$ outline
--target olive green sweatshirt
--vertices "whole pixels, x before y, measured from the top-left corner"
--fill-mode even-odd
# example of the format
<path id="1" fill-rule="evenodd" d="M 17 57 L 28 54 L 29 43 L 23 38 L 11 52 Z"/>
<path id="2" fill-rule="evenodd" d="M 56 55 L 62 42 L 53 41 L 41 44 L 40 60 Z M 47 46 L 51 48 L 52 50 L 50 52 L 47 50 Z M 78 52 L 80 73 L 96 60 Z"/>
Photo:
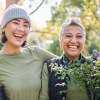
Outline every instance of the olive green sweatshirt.
<path id="1" fill-rule="evenodd" d="M 44 61 L 53 57 L 57 57 L 56 56 L 47 51 L 44 50 L 44 49 L 37 47 L 26 47 L 28 48 L 23 48 L 19 53 L 13 54 L 0 54 L 0 84 L 4 84 L 5 88 L 5 90 L 6 94 L 9 99 L 10 100 L 38 100 L 40 90 L 41 86 L 41 72 Z"/>

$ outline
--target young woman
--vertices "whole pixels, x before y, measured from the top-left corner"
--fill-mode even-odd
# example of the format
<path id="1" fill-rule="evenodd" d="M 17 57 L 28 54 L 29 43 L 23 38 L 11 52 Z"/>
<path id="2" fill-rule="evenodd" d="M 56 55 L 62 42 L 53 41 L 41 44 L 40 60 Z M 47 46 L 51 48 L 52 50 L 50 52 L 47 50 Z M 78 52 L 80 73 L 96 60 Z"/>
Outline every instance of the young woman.
<path id="1" fill-rule="evenodd" d="M 81 22 L 78 18 L 69 18 L 62 24 L 60 32 L 60 45 L 63 49 L 63 53 L 61 57 L 48 60 L 46 64 L 44 65 L 42 75 L 42 88 L 40 96 L 40 100 L 87 100 L 90 98 L 87 96 L 87 92 L 86 89 L 84 85 L 82 87 L 78 86 L 75 80 L 75 76 L 74 75 L 68 76 L 67 72 L 65 78 L 61 80 L 59 77 L 61 77 L 60 75 L 56 75 L 56 71 L 52 71 L 51 63 L 53 63 L 52 65 L 59 66 L 57 67 L 65 66 L 65 64 L 70 62 L 71 61 L 74 63 L 78 63 L 74 60 L 77 59 L 81 61 L 81 62 L 85 62 L 86 59 L 85 58 L 81 53 L 84 46 L 86 34 L 85 29 Z M 69 82 L 65 80 L 70 80 L 70 82 Z M 66 91 L 62 93 L 58 93 L 61 92 L 64 91 Z M 67 65 L 66 67 L 68 67 Z"/>
<path id="2" fill-rule="evenodd" d="M 46 60 L 56 56 L 53 54 L 41 48 L 34 46 L 36 47 L 26 47 L 22 48 L 21 46 L 25 46 L 27 37 L 28 36 L 31 24 L 30 18 L 28 14 L 21 6 L 15 4 L 13 5 L 12 5 L 6 9 L 5 13 L 1 22 L 2 36 L 1 40 L 4 45 L 1 51 L 0 52 L 0 84 L 3 84 L 5 88 L 5 92 L 8 99 L 11 100 L 38 100 L 41 86 L 41 72 L 43 64 Z"/>

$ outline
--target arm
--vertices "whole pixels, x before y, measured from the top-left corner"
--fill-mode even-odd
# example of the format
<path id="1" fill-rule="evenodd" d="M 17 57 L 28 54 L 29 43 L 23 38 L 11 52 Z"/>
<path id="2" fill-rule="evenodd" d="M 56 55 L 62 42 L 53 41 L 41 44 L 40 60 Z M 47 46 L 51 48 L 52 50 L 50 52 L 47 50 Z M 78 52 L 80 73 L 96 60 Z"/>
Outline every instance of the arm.
<path id="1" fill-rule="evenodd" d="M 48 75 L 47 64 L 45 63 L 43 67 L 42 74 L 42 87 L 41 88 L 39 100 L 49 100 L 48 91 Z"/>
<path id="2" fill-rule="evenodd" d="M 38 47 L 37 49 L 40 57 L 42 58 L 44 62 L 49 59 L 54 58 L 59 56 L 55 55 L 52 53 L 42 48 L 40 48 Z"/>

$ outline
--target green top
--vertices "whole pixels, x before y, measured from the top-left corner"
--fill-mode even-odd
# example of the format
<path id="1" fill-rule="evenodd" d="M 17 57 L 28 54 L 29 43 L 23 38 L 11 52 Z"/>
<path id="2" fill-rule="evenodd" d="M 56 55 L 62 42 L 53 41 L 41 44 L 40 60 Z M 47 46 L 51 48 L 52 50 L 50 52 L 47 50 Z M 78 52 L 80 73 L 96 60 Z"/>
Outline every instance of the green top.
<path id="1" fill-rule="evenodd" d="M 37 47 L 26 47 L 28 48 L 23 48 L 19 53 L 15 54 L 0 54 L 0 84 L 4 84 L 7 97 L 10 99 L 8 100 L 38 100 L 40 90 L 41 86 L 41 72 L 43 64 L 44 61 L 53 57 L 57 57 L 56 56 L 47 51 L 44 50 L 44 49 Z"/>
<path id="2" fill-rule="evenodd" d="M 76 78 L 73 76 L 69 76 L 71 77 L 71 81 L 68 83 L 68 87 L 66 95 L 66 100 L 89 100 L 87 95 L 86 92 L 85 88 L 83 85 L 82 87 L 78 86 L 77 85 L 74 79 Z M 49 78 L 48 74 L 47 65 L 46 62 L 43 67 L 42 76 L 42 88 L 40 94 L 40 99 L 38 100 L 49 100 L 48 89 L 48 79 L 49 81 L 48 76 Z"/>
<path id="3" fill-rule="evenodd" d="M 66 100 L 89 100 L 88 96 L 87 95 L 86 90 L 84 85 L 82 86 L 78 86 L 76 82 L 75 81 L 75 76 L 73 75 L 70 76 L 71 80 L 70 78 L 71 81 L 69 82 L 67 91 L 66 96 Z"/>

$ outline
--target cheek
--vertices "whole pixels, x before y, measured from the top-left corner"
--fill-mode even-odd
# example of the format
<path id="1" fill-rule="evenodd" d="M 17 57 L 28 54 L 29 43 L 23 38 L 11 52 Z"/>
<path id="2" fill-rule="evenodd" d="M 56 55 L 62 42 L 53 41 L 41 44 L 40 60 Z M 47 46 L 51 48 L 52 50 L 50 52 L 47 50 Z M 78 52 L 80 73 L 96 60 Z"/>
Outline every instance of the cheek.
<path id="1" fill-rule="evenodd" d="M 82 49 L 84 47 L 85 41 L 81 41 L 81 44 L 80 42 Z"/>
<path id="2" fill-rule="evenodd" d="M 60 46 L 63 47 L 68 43 L 67 40 L 64 40 L 60 41 Z"/>
<path id="3" fill-rule="evenodd" d="M 25 30 L 25 35 L 27 36 L 29 32 L 29 29 Z"/>
<path id="4" fill-rule="evenodd" d="M 7 38 L 11 36 L 11 33 L 14 31 L 6 28 L 5 30 L 5 34 Z"/>

